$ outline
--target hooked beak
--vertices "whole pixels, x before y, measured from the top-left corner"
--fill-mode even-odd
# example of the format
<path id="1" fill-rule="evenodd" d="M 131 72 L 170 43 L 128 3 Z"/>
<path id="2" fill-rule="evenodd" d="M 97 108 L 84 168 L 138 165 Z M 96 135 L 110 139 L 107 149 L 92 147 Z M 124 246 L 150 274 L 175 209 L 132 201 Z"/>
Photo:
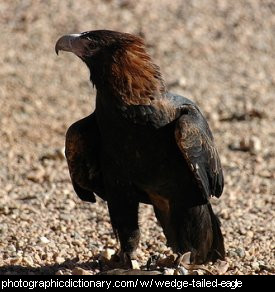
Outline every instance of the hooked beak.
<path id="1" fill-rule="evenodd" d="M 55 51 L 57 55 L 60 50 L 62 51 L 66 51 L 71 52 L 79 56 L 83 55 L 85 49 L 85 45 L 83 41 L 84 40 L 80 38 L 81 34 L 70 34 L 60 37 L 56 43 L 55 47 Z"/>

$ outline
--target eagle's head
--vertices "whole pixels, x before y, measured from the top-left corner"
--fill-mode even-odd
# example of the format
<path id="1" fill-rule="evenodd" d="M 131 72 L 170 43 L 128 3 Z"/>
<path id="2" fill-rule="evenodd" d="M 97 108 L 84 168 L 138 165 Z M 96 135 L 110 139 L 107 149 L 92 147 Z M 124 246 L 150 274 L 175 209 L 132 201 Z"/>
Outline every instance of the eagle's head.
<path id="1" fill-rule="evenodd" d="M 55 46 L 55 50 L 57 54 L 61 50 L 71 52 L 73 53 L 85 61 L 91 57 L 100 54 L 114 54 L 118 50 L 125 50 L 134 45 L 144 49 L 144 42 L 140 37 L 136 36 L 130 34 L 107 30 L 96 30 L 94 31 L 89 31 L 78 34 L 71 34 L 65 35 L 59 38 Z"/>
<path id="2" fill-rule="evenodd" d="M 147 52 L 145 46 L 143 39 L 137 36 L 130 34 L 107 30 L 96 30 L 75 34 L 65 35 L 59 38 L 55 46 L 55 50 L 57 54 L 60 50 L 71 52 L 83 60 L 90 70 L 90 78 L 93 83 L 99 89 L 110 87 L 113 91 L 122 96 L 122 98 L 132 98 L 131 104 L 141 94 L 161 94 L 164 87 L 161 75 L 158 67 L 152 62 L 151 58 Z"/>

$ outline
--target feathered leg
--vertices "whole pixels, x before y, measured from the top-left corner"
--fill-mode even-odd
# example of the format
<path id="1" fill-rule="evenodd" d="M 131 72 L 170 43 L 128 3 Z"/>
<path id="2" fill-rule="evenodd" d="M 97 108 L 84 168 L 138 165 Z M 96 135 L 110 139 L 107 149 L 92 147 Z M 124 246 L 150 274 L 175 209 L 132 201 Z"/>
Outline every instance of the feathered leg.
<path id="1" fill-rule="evenodd" d="M 117 199 L 108 200 L 108 207 L 111 221 L 114 232 L 120 243 L 120 253 L 119 255 L 123 265 L 127 267 L 131 267 L 131 259 L 133 258 L 135 250 L 137 249 L 140 237 L 140 233 L 138 223 L 138 202 L 130 201 L 124 198 L 125 199 Z"/>

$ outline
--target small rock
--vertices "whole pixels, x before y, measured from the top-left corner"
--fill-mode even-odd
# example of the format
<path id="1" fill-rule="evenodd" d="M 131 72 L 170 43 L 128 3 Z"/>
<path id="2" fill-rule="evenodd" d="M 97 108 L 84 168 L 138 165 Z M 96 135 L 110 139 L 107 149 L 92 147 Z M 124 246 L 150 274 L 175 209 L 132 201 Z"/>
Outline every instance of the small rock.
<path id="1" fill-rule="evenodd" d="M 245 257 L 245 250 L 242 248 L 237 248 L 235 251 L 238 256 L 242 258 Z"/>
<path id="2" fill-rule="evenodd" d="M 50 240 L 43 236 L 41 237 L 40 238 L 40 242 L 44 244 L 48 244 L 50 241 Z"/>
<path id="3" fill-rule="evenodd" d="M 252 269 L 256 271 L 259 270 L 259 263 L 258 262 L 255 262 L 251 263 L 251 265 Z"/>
<path id="4" fill-rule="evenodd" d="M 236 252 L 232 250 L 228 250 L 228 256 L 231 257 L 237 257 L 237 253 Z"/>
<path id="5" fill-rule="evenodd" d="M 0 207 L 0 214 L 8 215 L 12 212 L 10 212 L 10 208 L 7 206 L 2 206 L 4 207 Z"/>
<path id="6" fill-rule="evenodd" d="M 162 274 L 167 275 L 174 275 L 175 271 L 174 269 L 169 268 L 165 268 L 164 271 L 164 273 Z"/>
<path id="7" fill-rule="evenodd" d="M 136 269 L 136 270 L 140 269 L 140 267 L 137 261 L 138 260 L 131 260 L 132 268 L 132 269 Z"/>
<path id="8" fill-rule="evenodd" d="M 184 268 L 184 267 L 180 267 L 178 268 L 174 271 L 174 275 L 188 275 L 189 274 L 187 269 Z"/>
<path id="9" fill-rule="evenodd" d="M 32 266 L 33 266 L 34 262 L 33 264 L 33 259 L 29 256 L 25 256 L 23 259 L 23 260 L 27 265 Z"/>
<path id="10" fill-rule="evenodd" d="M 72 241 L 72 244 L 75 246 L 82 246 L 83 242 L 83 241 L 79 239 L 76 239 Z"/>
<path id="11" fill-rule="evenodd" d="M 217 260 L 217 264 L 216 269 L 218 274 L 221 275 L 225 274 L 228 269 L 229 265 L 226 261 Z"/>
<path id="12" fill-rule="evenodd" d="M 18 249 L 23 247 L 24 245 L 24 241 L 20 240 L 21 241 L 17 241 L 16 244 L 16 245 Z"/>
<path id="13" fill-rule="evenodd" d="M 222 209 L 219 215 L 220 215 L 220 217 L 226 220 L 230 219 L 230 213 L 228 209 Z"/>
<path id="14" fill-rule="evenodd" d="M 18 255 L 16 256 L 22 256 L 24 252 L 22 251 L 24 250 L 18 250 L 16 254 Z"/>
<path id="15" fill-rule="evenodd" d="M 101 254 L 101 255 L 104 259 L 111 260 L 111 257 L 115 254 L 115 250 L 108 248 L 104 250 Z"/>
<path id="16" fill-rule="evenodd" d="M 44 169 L 42 168 L 38 168 L 40 169 L 35 169 L 29 172 L 26 178 L 31 181 L 35 182 L 36 183 L 42 183 L 44 181 L 45 177 L 46 174 Z"/>
<path id="17" fill-rule="evenodd" d="M 252 154 L 256 154 L 260 152 L 262 147 L 261 146 L 261 142 L 259 138 L 255 136 L 252 136 L 248 138 L 246 137 L 241 139 L 239 146 L 240 150 L 244 151 L 248 151 L 252 153 Z"/>
<path id="18" fill-rule="evenodd" d="M 76 204 L 75 203 L 74 201 L 69 199 L 69 200 L 66 201 L 66 209 L 70 210 L 74 209 Z"/>
<path id="19" fill-rule="evenodd" d="M 60 226 L 60 230 L 63 234 L 64 233 L 67 231 L 67 227 L 62 225 Z"/>
<path id="20" fill-rule="evenodd" d="M 9 193 L 13 188 L 14 187 L 13 184 L 7 184 L 5 187 L 5 191 Z"/>
<path id="21" fill-rule="evenodd" d="M 274 174 L 267 169 L 263 169 L 263 171 L 262 169 L 260 174 L 259 172 L 259 176 L 266 178 L 273 178 Z"/>
<path id="22" fill-rule="evenodd" d="M 245 235 L 246 233 L 246 229 L 242 227 L 241 226 L 239 232 L 241 235 Z"/>
<path id="23" fill-rule="evenodd" d="M 91 275 L 91 272 L 90 272 L 79 267 L 77 267 L 72 270 L 72 275 Z"/>
<path id="24" fill-rule="evenodd" d="M 34 254 L 34 258 L 37 263 L 41 263 L 41 259 L 39 255 L 36 253 Z"/>
<path id="25" fill-rule="evenodd" d="M 247 236 L 251 238 L 254 236 L 254 232 L 252 231 L 247 231 Z"/>
<path id="26" fill-rule="evenodd" d="M 55 274 L 56 275 L 64 275 L 63 271 L 62 270 L 58 270 Z"/>
<path id="27" fill-rule="evenodd" d="M 178 82 L 179 86 L 183 88 L 185 88 L 187 83 L 186 79 L 187 78 L 181 77 Z"/>
<path id="28" fill-rule="evenodd" d="M 43 260 L 44 262 L 44 260 L 49 261 L 51 261 L 53 256 L 54 255 L 50 252 L 48 252 L 44 254 L 41 256 L 42 261 Z"/>
<path id="29" fill-rule="evenodd" d="M 116 240 L 112 238 L 108 238 L 108 242 L 107 242 L 109 246 L 113 246 L 116 245 Z"/>
<path id="30" fill-rule="evenodd" d="M 261 146 L 261 141 L 258 137 L 254 136 L 252 136 L 249 141 L 250 150 L 252 153 L 256 153 L 255 154 L 260 152 L 262 147 Z"/>
<path id="31" fill-rule="evenodd" d="M 275 270 L 274 266 L 271 265 L 259 264 L 259 268 L 262 270 L 265 270 L 273 273 L 274 274 L 275 274 Z"/>
<path id="32" fill-rule="evenodd" d="M 12 252 L 16 252 L 16 248 L 13 244 L 8 247 L 8 251 Z"/>
<path id="33" fill-rule="evenodd" d="M 12 258 L 10 261 L 10 264 L 15 265 L 19 265 L 22 261 L 22 257 L 14 257 L 16 258 Z"/>
<path id="34" fill-rule="evenodd" d="M 63 264 L 61 263 L 65 262 L 65 259 L 62 257 L 58 256 L 55 258 L 55 262 L 58 264 Z"/>
<path id="35" fill-rule="evenodd" d="M 42 160 L 42 161 L 46 159 L 51 160 L 64 160 L 65 158 L 65 154 L 64 150 L 66 149 L 62 148 L 63 149 L 56 148 L 58 149 L 53 149 L 47 152 L 42 155 L 41 154 L 40 160 Z"/>

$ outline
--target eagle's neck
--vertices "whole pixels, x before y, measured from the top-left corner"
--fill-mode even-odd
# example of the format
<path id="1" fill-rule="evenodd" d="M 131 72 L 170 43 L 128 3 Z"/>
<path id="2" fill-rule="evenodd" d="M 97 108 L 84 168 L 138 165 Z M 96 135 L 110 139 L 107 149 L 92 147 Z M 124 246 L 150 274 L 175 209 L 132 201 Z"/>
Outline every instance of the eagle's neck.
<path id="1" fill-rule="evenodd" d="M 96 66 L 100 72 L 91 72 L 91 80 L 96 86 L 98 91 L 106 90 L 106 87 L 118 100 L 118 102 L 128 105 L 150 105 L 152 101 L 161 97 L 166 91 L 163 79 L 159 70 L 159 67 L 154 64 L 142 45 L 138 44 L 133 44 L 126 48 L 118 49 L 115 53 L 108 56 L 105 55 L 101 62 Z"/>

